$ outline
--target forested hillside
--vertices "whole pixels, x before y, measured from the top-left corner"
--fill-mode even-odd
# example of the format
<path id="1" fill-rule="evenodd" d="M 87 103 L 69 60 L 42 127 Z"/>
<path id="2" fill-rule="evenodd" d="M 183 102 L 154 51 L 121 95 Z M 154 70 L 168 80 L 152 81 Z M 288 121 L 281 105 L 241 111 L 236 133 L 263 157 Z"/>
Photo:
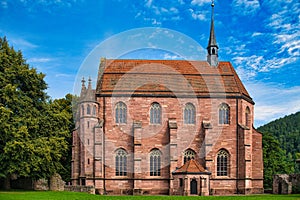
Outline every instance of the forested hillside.
<path id="1" fill-rule="evenodd" d="M 290 152 L 295 159 L 296 153 L 300 153 L 300 112 L 297 112 L 297 113 L 278 119 L 258 128 L 259 132 L 268 132 L 272 134 L 279 142 L 282 149 L 286 151 L 286 152 L 287 157 Z"/>
<path id="2" fill-rule="evenodd" d="M 299 160 L 300 152 L 300 112 L 297 113 L 275 120 L 265 125 L 258 128 L 258 132 L 259 131 L 263 133 L 263 139 L 264 161 L 264 179 L 265 188 L 270 188 L 272 185 L 272 177 L 274 174 L 287 173 L 299 173 L 300 171 L 298 164 L 295 162 L 298 157 Z"/>

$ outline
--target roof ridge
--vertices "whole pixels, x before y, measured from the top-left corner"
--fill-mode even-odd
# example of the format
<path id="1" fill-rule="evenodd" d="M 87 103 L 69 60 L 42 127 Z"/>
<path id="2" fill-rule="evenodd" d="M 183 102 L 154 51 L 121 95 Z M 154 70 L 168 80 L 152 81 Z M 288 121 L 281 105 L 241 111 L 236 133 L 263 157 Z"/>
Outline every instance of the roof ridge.
<path id="1" fill-rule="evenodd" d="M 205 170 L 204 167 L 200 166 L 200 164 L 198 162 L 194 161 L 195 164 L 199 171 Z"/>

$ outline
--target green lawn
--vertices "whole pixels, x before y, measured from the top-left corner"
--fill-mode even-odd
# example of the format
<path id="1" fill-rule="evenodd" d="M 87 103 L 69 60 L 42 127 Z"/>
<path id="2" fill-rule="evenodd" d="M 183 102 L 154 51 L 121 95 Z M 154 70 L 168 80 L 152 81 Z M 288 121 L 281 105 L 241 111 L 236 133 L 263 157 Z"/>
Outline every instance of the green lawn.
<path id="1" fill-rule="evenodd" d="M 177 200 L 192 199 L 190 200 L 199 199 L 228 200 L 286 200 L 300 200 L 300 194 L 296 195 L 263 195 L 241 196 L 221 196 L 199 197 L 193 197 L 169 196 L 106 196 L 92 195 L 83 193 L 69 192 L 52 192 L 46 191 L 48 192 L 26 191 L 0 191 L 0 200 L 77 200 L 118 200 L 140 199 L 144 199 L 151 200 L 149 199 L 159 200 Z"/>

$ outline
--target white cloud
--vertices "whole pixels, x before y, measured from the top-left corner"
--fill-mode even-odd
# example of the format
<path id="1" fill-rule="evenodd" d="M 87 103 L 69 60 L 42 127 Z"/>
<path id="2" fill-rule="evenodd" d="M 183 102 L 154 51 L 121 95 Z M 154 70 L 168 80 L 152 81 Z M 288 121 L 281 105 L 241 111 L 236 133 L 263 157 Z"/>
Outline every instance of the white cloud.
<path id="1" fill-rule="evenodd" d="M 285 34 L 274 34 L 275 41 L 273 42 L 278 44 L 287 42 L 295 38 L 295 34 L 293 37 L 293 35 Z"/>
<path id="2" fill-rule="evenodd" d="M 290 64 L 296 61 L 298 59 L 295 57 L 281 57 L 268 59 L 263 56 L 259 55 L 252 55 L 250 56 L 238 56 L 233 58 L 234 63 L 237 67 L 237 71 L 241 78 L 245 80 L 247 80 L 254 77 L 260 72 L 268 72 L 273 69 L 277 69 L 289 64 Z"/>
<path id="3" fill-rule="evenodd" d="M 69 1 L 63 0 L 33 0 L 35 1 L 29 0 L 15 0 L 15 2 L 7 5 L 10 6 L 11 6 L 17 3 L 23 4 L 25 9 L 30 12 L 36 12 L 41 10 L 45 11 L 49 13 L 55 13 L 57 8 L 70 8 L 76 4 L 77 4 L 84 1 L 85 0 L 67 0 Z"/>
<path id="4" fill-rule="evenodd" d="M 274 58 L 266 61 L 266 64 L 262 67 L 260 71 L 263 72 L 267 72 L 271 70 L 271 69 L 275 69 L 280 68 L 284 66 L 292 63 L 296 61 L 296 58 L 294 57 L 285 57 L 287 58 L 281 57 L 283 58 Z"/>
<path id="5" fill-rule="evenodd" d="M 192 0 L 191 4 L 194 5 L 202 6 L 203 4 L 207 3 L 211 3 L 211 0 Z"/>
<path id="6" fill-rule="evenodd" d="M 245 82 L 246 87 L 256 103 L 255 108 L 255 115 L 254 117 L 256 126 L 259 126 L 283 116 L 300 111 L 300 86 L 288 88 L 285 88 L 279 85 L 272 84 L 268 84 L 260 82 L 252 83 L 254 82 Z"/>
<path id="7" fill-rule="evenodd" d="M 168 10 L 171 12 L 175 14 L 177 14 L 179 12 L 177 8 L 173 7 L 172 7 Z"/>
<path id="8" fill-rule="evenodd" d="M 296 13 L 298 9 L 298 13 L 299 11 L 299 4 L 300 2 L 297 0 L 266 0 L 262 1 L 262 3 L 263 7 L 268 10 L 272 13 L 282 14 L 282 12 L 289 12 Z"/>
<path id="9" fill-rule="evenodd" d="M 64 77 L 62 78 L 72 77 L 72 75 L 70 74 L 59 73 L 61 74 L 56 74 L 55 77 Z"/>
<path id="10" fill-rule="evenodd" d="M 20 38 L 16 38 L 12 37 L 13 38 L 8 38 L 11 43 L 15 48 L 24 50 L 25 49 L 30 49 L 37 48 L 38 46 L 24 39 Z"/>
<path id="11" fill-rule="evenodd" d="M 135 17 L 151 23 L 153 25 L 160 25 L 164 22 L 169 21 L 177 21 L 182 20 L 180 9 L 183 9 L 183 5 L 185 4 L 183 0 L 173 1 L 170 0 L 168 1 L 150 0 L 146 0 L 139 4 L 138 3 L 133 5 L 133 7 L 132 11 L 136 13 Z"/>
<path id="12" fill-rule="evenodd" d="M 264 61 L 263 56 L 252 55 L 247 57 L 248 56 L 242 57 L 238 56 L 233 58 L 234 62 L 237 66 L 246 65 L 247 67 L 252 69 L 256 71 L 260 71 L 259 70 L 262 65 L 263 61 Z"/>
<path id="13" fill-rule="evenodd" d="M 252 37 L 261 36 L 263 34 L 259 32 L 254 32 L 252 35 Z"/>
<path id="14" fill-rule="evenodd" d="M 163 59 L 170 60 L 174 60 L 183 59 L 181 57 L 176 55 L 172 55 L 168 53 L 166 53 L 163 55 Z"/>
<path id="15" fill-rule="evenodd" d="M 190 8 L 189 11 L 193 19 L 197 20 L 204 21 L 207 19 L 206 16 L 208 12 L 194 11 L 194 10 Z"/>
<path id="16" fill-rule="evenodd" d="M 259 0 L 235 0 L 232 2 L 232 6 L 235 12 L 242 15 L 252 15 L 254 14 L 260 9 L 260 5 Z"/>
<path id="17" fill-rule="evenodd" d="M 72 4 L 80 2 L 77 0 L 70 0 L 66 1 L 60 0 L 36 0 L 36 4 L 37 3 L 41 5 L 46 5 L 44 6 L 53 5 L 68 6 L 72 6 Z"/>
<path id="18" fill-rule="evenodd" d="M 186 3 L 182 0 L 178 0 L 178 2 L 180 5 L 184 5 Z"/>
<path id="19" fill-rule="evenodd" d="M 299 25 L 300 16 L 295 13 L 300 13 L 300 2 L 291 0 L 287 1 L 282 1 L 273 1 L 269 4 L 266 4 L 267 8 L 273 11 L 273 13 L 270 17 L 266 19 L 265 23 L 267 28 L 272 32 L 272 43 L 275 49 L 274 53 L 278 57 L 282 57 L 281 61 L 276 60 L 275 65 L 279 66 L 295 62 L 299 60 L 300 52 L 300 23 Z"/>
<path id="20" fill-rule="evenodd" d="M 158 22 L 156 18 L 144 18 L 144 21 L 147 21 L 151 22 L 152 25 L 161 25 L 161 23 L 159 20 Z"/>
<path id="21" fill-rule="evenodd" d="M 299 32 L 295 32 L 294 34 L 274 34 L 274 44 L 279 44 L 281 47 L 279 52 L 277 53 L 287 52 L 291 56 L 300 56 L 300 39 Z"/>
<path id="22" fill-rule="evenodd" d="M 286 16 L 287 13 L 288 12 L 284 10 L 279 13 L 272 14 L 270 18 L 269 17 L 267 27 L 274 29 L 280 29 L 285 26 L 285 27 L 289 26 L 284 24 L 287 22 L 288 22 L 288 16 Z"/>
<path id="23" fill-rule="evenodd" d="M 0 2 L 0 7 L 4 8 L 4 9 L 8 8 L 8 4 L 7 1 L 4 0 Z"/>
<path id="24" fill-rule="evenodd" d="M 297 41 L 293 41 L 282 46 L 284 47 L 281 48 L 286 48 L 289 54 L 289 55 L 294 56 L 300 56 L 300 40 L 295 40 Z"/>
<path id="25" fill-rule="evenodd" d="M 145 6 L 149 8 L 151 7 L 153 0 L 148 0 L 147 2 L 146 0 Z"/>
<path id="26" fill-rule="evenodd" d="M 248 40 L 245 47 L 245 41 L 240 39 L 233 39 L 229 38 L 229 42 L 231 45 L 228 49 L 235 49 L 226 51 L 227 52 L 234 56 L 232 60 L 237 66 L 238 70 L 246 80 L 254 77 L 260 72 L 268 72 L 273 69 L 277 69 L 296 62 L 299 60 L 300 54 L 300 35 L 299 33 L 300 27 L 299 23 L 294 24 L 291 22 L 295 22 L 295 16 L 288 12 L 284 6 L 283 10 L 272 15 L 264 22 L 268 29 L 264 30 L 265 34 L 258 31 L 253 33 L 249 33 L 253 40 Z M 259 44 L 256 51 L 251 50 L 251 46 L 255 44 Z M 238 46 L 240 49 L 236 50 Z M 300 18 L 297 15 L 296 18 Z M 296 5 L 300 5 L 300 3 Z"/>
<path id="27" fill-rule="evenodd" d="M 210 18 L 210 9 L 199 9 L 198 5 L 199 6 L 203 6 L 202 5 L 207 3 L 211 3 L 211 0 L 193 0 L 189 2 L 182 0 L 176 0 L 178 1 L 170 0 L 163 1 L 157 0 L 144 0 L 142 4 L 136 4 L 133 9 L 136 14 L 136 18 L 141 18 L 146 21 L 150 21 L 154 25 L 160 25 L 164 22 L 169 21 L 177 21 L 182 20 L 185 16 L 186 11 L 188 11 L 190 16 L 195 20 L 205 21 Z M 155 19 L 156 20 L 150 20 L 148 19 Z M 194 8 L 197 7 L 197 9 Z"/>
<path id="28" fill-rule="evenodd" d="M 54 59 L 48 58 L 31 58 L 27 60 L 29 63 L 44 63 L 52 61 Z"/>
<path id="29" fill-rule="evenodd" d="M 236 70 L 237 73 L 242 80 L 249 80 L 251 78 L 256 76 L 257 75 L 256 71 L 243 68 L 243 66 L 238 66 Z"/>

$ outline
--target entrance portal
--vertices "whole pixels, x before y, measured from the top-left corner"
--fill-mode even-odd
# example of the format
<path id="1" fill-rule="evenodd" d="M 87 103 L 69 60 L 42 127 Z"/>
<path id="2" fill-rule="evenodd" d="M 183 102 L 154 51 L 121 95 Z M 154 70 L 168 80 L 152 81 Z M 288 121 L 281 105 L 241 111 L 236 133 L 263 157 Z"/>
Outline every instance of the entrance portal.
<path id="1" fill-rule="evenodd" d="M 193 195 L 198 193 L 197 190 L 197 183 L 196 179 L 192 179 L 190 183 L 190 194 Z"/>
<path id="2" fill-rule="evenodd" d="M 278 187 L 278 194 L 282 194 L 282 184 L 283 183 L 279 182 Z"/>

